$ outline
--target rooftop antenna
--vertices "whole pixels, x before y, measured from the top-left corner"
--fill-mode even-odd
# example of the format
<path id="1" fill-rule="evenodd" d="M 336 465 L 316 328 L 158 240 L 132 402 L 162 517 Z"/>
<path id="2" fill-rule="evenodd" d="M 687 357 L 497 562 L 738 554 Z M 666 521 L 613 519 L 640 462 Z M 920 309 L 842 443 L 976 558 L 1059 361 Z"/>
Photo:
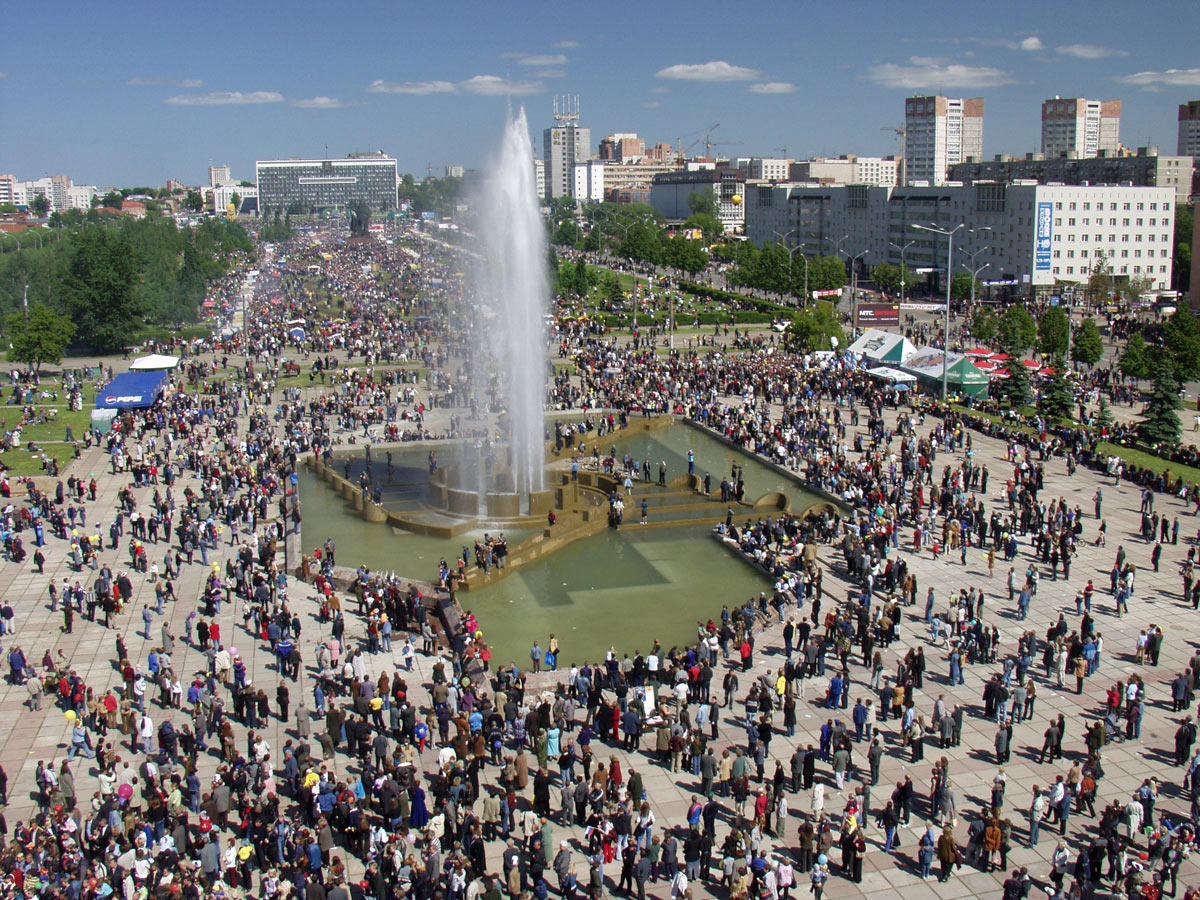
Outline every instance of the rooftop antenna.
<path id="1" fill-rule="evenodd" d="M 561 96 L 554 95 L 553 100 L 553 117 L 558 124 L 565 125 L 577 122 L 579 118 L 579 95 L 565 95 Z"/>

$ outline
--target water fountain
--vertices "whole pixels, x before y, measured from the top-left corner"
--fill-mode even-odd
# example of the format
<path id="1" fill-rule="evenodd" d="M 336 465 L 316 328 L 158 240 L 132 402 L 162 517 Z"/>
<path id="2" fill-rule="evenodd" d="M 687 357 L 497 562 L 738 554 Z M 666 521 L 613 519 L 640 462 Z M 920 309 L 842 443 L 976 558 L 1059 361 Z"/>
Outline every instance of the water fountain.
<path id="1" fill-rule="evenodd" d="M 474 267 L 472 283 L 476 303 L 471 368 L 473 388 L 482 409 L 490 396 L 503 412 L 499 423 L 504 436 L 501 447 L 486 448 L 463 464 L 472 466 L 480 517 L 509 518 L 518 513 L 531 514 L 545 503 L 529 502 L 543 493 L 545 456 L 544 405 L 546 370 L 546 317 L 549 293 L 545 228 L 536 191 L 532 147 L 523 108 L 515 117 L 509 112 L 498 153 L 486 169 L 477 201 L 480 255 Z"/>

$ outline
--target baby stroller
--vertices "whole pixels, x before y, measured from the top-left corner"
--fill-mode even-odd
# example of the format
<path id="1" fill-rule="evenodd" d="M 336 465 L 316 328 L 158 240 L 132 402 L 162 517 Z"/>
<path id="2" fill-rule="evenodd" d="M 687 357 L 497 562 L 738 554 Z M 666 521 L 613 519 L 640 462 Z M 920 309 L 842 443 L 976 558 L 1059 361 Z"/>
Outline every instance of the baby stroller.
<path id="1" fill-rule="evenodd" d="M 1122 742 L 1125 738 L 1121 720 L 1115 711 L 1110 710 L 1105 717 L 1104 721 L 1105 731 L 1105 743 L 1115 743 Z"/>

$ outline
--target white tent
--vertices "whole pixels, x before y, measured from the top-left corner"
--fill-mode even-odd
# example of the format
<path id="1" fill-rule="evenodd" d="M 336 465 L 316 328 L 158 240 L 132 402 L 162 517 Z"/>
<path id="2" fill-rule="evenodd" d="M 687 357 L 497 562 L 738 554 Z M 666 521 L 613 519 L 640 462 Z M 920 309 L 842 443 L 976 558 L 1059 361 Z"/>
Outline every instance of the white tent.
<path id="1" fill-rule="evenodd" d="M 129 367 L 131 371 L 147 371 L 173 369 L 179 364 L 180 358 L 156 354 L 147 356 L 136 359 Z"/>

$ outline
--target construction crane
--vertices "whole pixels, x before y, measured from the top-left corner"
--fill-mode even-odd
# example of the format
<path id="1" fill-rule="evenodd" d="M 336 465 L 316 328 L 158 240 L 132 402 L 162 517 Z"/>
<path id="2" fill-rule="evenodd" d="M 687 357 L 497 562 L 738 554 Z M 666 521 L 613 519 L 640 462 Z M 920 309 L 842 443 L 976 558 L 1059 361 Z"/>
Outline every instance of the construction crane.
<path id="1" fill-rule="evenodd" d="M 902 187 L 906 185 L 905 172 L 906 140 L 907 131 L 903 128 L 889 127 L 880 127 L 880 130 L 892 132 L 899 136 L 900 142 L 900 148 L 898 172 L 898 185 Z"/>
<path id="2" fill-rule="evenodd" d="M 706 156 L 711 156 L 711 147 L 718 146 L 724 146 L 739 145 L 743 144 L 743 141 L 720 141 L 714 142 L 706 141 Z"/>
<path id="3" fill-rule="evenodd" d="M 709 128 L 704 134 L 705 154 L 706 157 L 711 156 L 711 147 L 714 142 L 711 142 L 711 134 L 720 127 L 720 123 L 716 123 Z"/>
<path id="4" fill-rule="evenodd" d="M 780 153 L 782 158 L 787 158 L 787 149 L 786 145 L 779 148 L 773 148 L 772 152 Z"/>

